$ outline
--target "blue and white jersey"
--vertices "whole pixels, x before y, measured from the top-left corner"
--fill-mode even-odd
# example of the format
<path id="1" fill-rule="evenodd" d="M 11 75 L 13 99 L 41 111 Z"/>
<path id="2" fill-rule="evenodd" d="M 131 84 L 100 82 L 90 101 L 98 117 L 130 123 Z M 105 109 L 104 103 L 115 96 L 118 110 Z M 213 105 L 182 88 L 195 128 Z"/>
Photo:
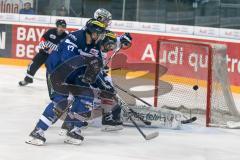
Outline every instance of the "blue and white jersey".
<path id="1" fill-rule="evenodd" d="M 93 42 L 90 44 L 86 44 L 86 32 L 83 28 L 82 30 L 78 30 L 69 34 L 68 35 L 65 39 L 65 40 L 60 43 L 57 51 L 53 51 L 52 53 L 47 60 L 45 64 L 46 64 L 47 71 L 48 73 L 52 73 L 56 68 L 58 66 L 66 61 L 71 58 L 75 56 L 81 55 L 84 56 L 93 56 L 98 57 L 101 59 L 102 59 L 101 50 L 100 52 L 100 47 Z"/>

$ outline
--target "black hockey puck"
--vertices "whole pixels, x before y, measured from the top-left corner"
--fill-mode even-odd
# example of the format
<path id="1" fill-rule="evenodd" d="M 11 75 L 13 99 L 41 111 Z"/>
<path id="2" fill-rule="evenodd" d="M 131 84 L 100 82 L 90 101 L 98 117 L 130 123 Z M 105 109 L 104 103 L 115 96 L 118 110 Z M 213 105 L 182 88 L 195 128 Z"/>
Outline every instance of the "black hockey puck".
<path id="1" fill-rule="evenodd" d="M 199 86 L 198 88 L 198 85 L 194 85 L 193 88 L 193 90 L 198 90 Z"/>

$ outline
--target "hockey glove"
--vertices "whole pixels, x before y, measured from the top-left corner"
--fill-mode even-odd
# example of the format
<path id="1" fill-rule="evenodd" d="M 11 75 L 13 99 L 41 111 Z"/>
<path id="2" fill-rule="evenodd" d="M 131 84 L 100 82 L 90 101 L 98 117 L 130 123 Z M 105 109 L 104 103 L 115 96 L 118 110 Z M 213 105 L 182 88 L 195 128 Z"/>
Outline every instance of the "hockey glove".
<path id="1" fill-rule="evenodd" d="M 121 48 L 123 49 L 127 49 L 131 47 L 132 42 L 132 38 L 130 34 L 131 33 L 126 33 L 120 36 Z"/>

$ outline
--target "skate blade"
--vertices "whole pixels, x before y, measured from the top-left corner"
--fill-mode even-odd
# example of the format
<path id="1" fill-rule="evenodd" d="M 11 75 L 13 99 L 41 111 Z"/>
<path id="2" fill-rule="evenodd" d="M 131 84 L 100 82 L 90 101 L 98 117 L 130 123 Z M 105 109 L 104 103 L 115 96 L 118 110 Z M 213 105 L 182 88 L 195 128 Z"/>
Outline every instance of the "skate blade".
<path id="1" fill-rule="evenodd" d="M 102 125 L 101 131 L 106 132 L 116 131 L 124 129 L 123 128 L 123 126 L 121 125 L 117 126 L 105 125 L 103 127 Z"/>
<path id="2" fill-rule="evenodd" d="M 60 135 L 58 136 L 66 136 L 66 135 L 68 131 L 67 129 L 61 129 L 58 134 Z M 88 126 L 85 126 L 80 128 L 83 130 L 84 130 L 88 128 Z"/>
<path id="3" fill-rule="evenodd" d="M 72 137 L 67 137 L 64 141 L 65 143 L 75 145 L 80 145 L 83 141 L 78 139 L 70 138 Z"/>
<path id="4" fill-rule="evenodd" d="M 66 136 L 67 132 L 67 130 L 65 129 L 61 129 L 59 132 L 59 136 Z"/>
<path id="5" fill-rule="evenodd" d="M 44 145 L 44 143 L 46 143 L 41 140 L 31 137 L 29 137 L 29 139 L 25 141 L 25 143 L 33 145 L 40 146 Z"/>

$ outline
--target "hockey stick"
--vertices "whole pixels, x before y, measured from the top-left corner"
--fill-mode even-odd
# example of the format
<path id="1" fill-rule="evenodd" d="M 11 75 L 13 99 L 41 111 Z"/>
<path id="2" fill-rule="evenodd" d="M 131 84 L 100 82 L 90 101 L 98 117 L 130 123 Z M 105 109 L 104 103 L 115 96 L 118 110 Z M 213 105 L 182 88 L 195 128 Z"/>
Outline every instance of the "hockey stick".
<path id="1" fill-rule="evenodd" d="M 115 87 L 122 91 L 126 93 L 134 98 L 135 98 L 140 101 L 147 105 L 147 106 L 152 107 L 152 105 L 147 102 L 146 101 L 131 93 L 125 90 L 116 84 L 114 84 Z M 191 123 L 197 120 L 197 117 L 191 117 L 190 119 L 182 120 L 181 123 L 184 124 Z"/>
<path id="2" fill-rule="evenodd" d="M 132 115 L 127 114 L 128 116 L 128 117 L 133 124 L 137 129 L 141 135 L 142 135 L 145 140 L 150 140 L 159 136 L 159 132 L 154 132 L 147 135 L 143 132 L 140 128 L 132 118 Z M 124 112 L 129 113 L 124 109 L 126 108 L 122 108 Z"/>
<path id="3" fill-rule="evenodd" d="M 113 57 L 117 54 L 119 53 L 117 52 L 119 52 L 121 48 L 120 48 L 116 50 L 108 59 L 105 65 L 107 66 L 108 65 L 111 60 L 112 62 Z"/>
<path id="4" fill-rule="evenodd" d="M 143 137 L 145 140 L 150 140 L 159 136 L 159 132 L 154 132 L 147 135 L 143 132 L 140 128 L 132 118 L 132 114 L 129 114 L 129 113 L 123 106 L 122 109 L 126 114 L 127 112 L 128 117 L 133 124 L 137 129 Z M 119 96 L 118 94 L 117 97 L 126 108 L 126 104 Z M 151 125 L 151 122 L 150 123 Z"/>
<path id="5" fill-rule="evenodd" d="M 128 110 L 136 117 L 140 120 L 146 125 L 151 125 L 151 122 L 143 119 L 140 115 L 139 117 L 139 114 L 132 109 L 130 107 L 126 106 L 126 103 L 118 96 L 118 99 L 120 99 L 122 103 L 123 101 L 125 103 L 125 107 L 127 107 Z M 112 62 L 113 57 L 117 55 L 121 48 L 121 47 L 113 53 L 108 59 L 106 63 L 106 67 L 107 65 L 111 60 Z M 117 70 L 122 68 L 114 68 L 116 69 L 111 69 L 112 71 Z"/>
<path id="6" fill-rule="evenodd" d="M 114 68 L 110 69 L 111 71 L 120 70 L 122 69 L 119 67 L 118 68 Z"/>
<path id="7" fill-rule="evenodd" d="M 134 111 L 134 110 L 130 108 L 125 105 L 125 107 L 127 107 L 129 111 L 131 111 L 134 115 L 136 117 L 140 119 L 143 123 L 147 125 L 151 125 L 151 122 L 149 121 L 144 120 L 142 117 L 138 116 L 138 113 Z M 121 47 L 115 51 L 108 59 L 106 63 L 106 67 L 111 60 L 112 62 L 113 57 L 117 55 L 121 48 Z M 117 70 L 122 68 L 114 68 L 116 69 L 111 69 L 112 71 Z M 123 101 L 121 98 L 120 100 L 123 102 Z"/>
<path id="8" fill-rule="evenodd" d="M 123 107 L 127 108 L 134 116 L 135 117 L 142 121 L 145 125 L 151 125 L 151 122 L 143 119 L 138 113 L 128 106 L 126 102 L 118 95 L 117 96 L 117 97 L 120 101 Z"/>
<path id="9" fill-rule="evenodd" d="M 182 124 L 185 124 L 192 123 L 197 120 L 197 117 L 191 117 L 191 118 L 184 120 L 181 121 Z M 186 117 L 185 116 L 185 118 L 186 118 Z"/>
<path id="10" fill-rule="evenodd" d="M 120 90 L 126 93 L 136 99 L 142 102 L 147 105 L 147 106 L 152 107 L 152 105 L 142 99 L 135 95 L 125 90 L 116 84 L 114 82 L 114 86 Z"/>

